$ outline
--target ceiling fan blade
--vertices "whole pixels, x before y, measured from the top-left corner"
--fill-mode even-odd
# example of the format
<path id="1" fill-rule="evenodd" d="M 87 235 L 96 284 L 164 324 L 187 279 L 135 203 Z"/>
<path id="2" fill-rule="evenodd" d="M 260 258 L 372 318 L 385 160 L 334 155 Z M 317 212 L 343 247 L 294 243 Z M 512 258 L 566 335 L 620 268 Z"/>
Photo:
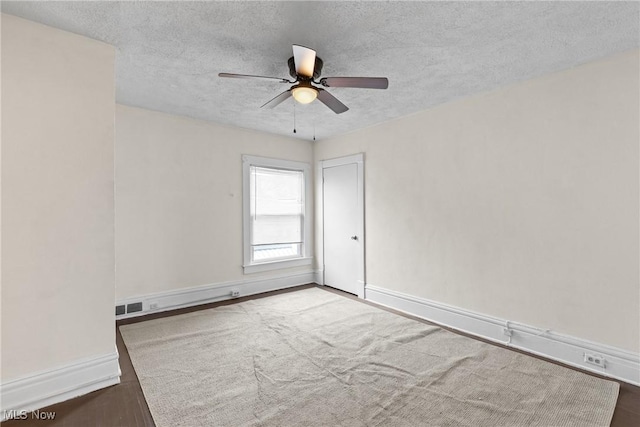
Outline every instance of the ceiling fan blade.
<path id="1" fill-rule="evenodd" d="M 316 51 L 312 49 L 302 46 L 297 45 L 293 45 L 293 55 L 295 64 L 295 68 L 298 75 L 310 78 L 312 78 L 315 66 L 316 58 Z"/>
<path id="2" fill-rule="evenodd" d="M 290 97 L 291 97 L 291 89 L 288 90 L 283 92 L 261 106 L 261 108 L 270 108 L 270 109 L 275 107 Z"/>
<path id="3" fill-rule="evenodd" d="M 317 89 L 318 93 L 317 98 L 328 107 L 337 114 L 340 114 L 347 111 L 349 108 L 336 98 L 324 89 Z"/>
<path id="4" fill-rule="evenodd" d="M 388 79 L 383 77 L 328 77 L 320 79 L 320 84 L 326 87 L 343 87 L 360 88 L 383 89 L 388 89 Z"/>
<path id="5" fill-rule="evenodd" d="M 237 74 L 227 73 L 219 73 L 218 76 L 221 77 L 233 78 L 250 79 L 260 79 L 275 80 L 280 82 L 281 83 L 295 83 L 283 78 L 273 77 L 262 76 L 252 75 Z"/>

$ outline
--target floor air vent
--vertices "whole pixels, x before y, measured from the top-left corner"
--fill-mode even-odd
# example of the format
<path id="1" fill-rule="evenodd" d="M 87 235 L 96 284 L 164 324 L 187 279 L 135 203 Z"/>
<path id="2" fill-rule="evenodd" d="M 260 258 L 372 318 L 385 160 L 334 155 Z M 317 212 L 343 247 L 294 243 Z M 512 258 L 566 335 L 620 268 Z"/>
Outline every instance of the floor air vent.
<path id="1" fill-rule="evenodd" d="M 127 304 L 127 313 L 130 313 L 142 311 L 142 302 L 137 302 L 135 303 Z"/>

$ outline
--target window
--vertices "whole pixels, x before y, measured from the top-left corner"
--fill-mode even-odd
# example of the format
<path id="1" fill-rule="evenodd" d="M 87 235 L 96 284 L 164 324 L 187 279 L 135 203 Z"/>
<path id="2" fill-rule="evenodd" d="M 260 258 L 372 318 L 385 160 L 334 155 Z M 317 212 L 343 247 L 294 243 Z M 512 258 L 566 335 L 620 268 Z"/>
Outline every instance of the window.
<path id="1" fill-rule="evenodd" d="M 311 185 L 309 177 L 310 165 L 305 163 L 264 158 L 244 155 L 243 160 L 244 272 L 248 273 L 311 264 L 310 230 L 310 191 Z"/>

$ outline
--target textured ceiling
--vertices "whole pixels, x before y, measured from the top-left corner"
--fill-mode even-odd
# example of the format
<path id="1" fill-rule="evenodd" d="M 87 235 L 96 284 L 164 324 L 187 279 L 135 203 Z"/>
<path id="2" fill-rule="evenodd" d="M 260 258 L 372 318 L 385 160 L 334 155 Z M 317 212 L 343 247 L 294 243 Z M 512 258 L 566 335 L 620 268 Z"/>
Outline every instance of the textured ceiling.
<path id="1" fill-rule="evenodd" d="M 261 2 L 4 2 L 2 11 L 103 41 L 117 47 L 116 72 L 117 102 L 234 126 L 311 139 L 315 130 L 318 140 L 409 114 L 458 98 L 573 66 L 637 47 L 639 43 L 639 2 Z M 334 88 L 328 89 L 351 109 L 338 116 L 317 101 L 307 106 L 296 104 L 297 134 L 292 135 L 294 102 L 291 98 L 272 110 L 260 110 L 261 105 L 288 87 L 277 82 L 218 78 L 218 72 L 254 74 L 288 78 L 287 59 L 292 55 L 291 44 L 300 44 L 314 48 L 325 63 L 322 76 L 387 76 L 390 82 L 388 90 Z"/>

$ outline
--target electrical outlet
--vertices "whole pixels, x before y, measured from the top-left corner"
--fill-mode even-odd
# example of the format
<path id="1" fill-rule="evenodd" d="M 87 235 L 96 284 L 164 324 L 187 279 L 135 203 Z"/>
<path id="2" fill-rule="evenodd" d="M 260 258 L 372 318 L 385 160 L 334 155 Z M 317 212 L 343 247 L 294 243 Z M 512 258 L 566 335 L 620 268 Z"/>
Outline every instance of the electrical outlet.
<path id="1" fill-rule="evenodd" d="M 240 292 L 241 291 L 233 289 L 235 290 L 231 290 L 231 297 L 238 297 L 240 296 Z"/>
<path id="2" fill-rule="evenodd" d="M 586 353 L 584 353 L 584 362 L 603 368 L 605 368 L 605 359 L 603 356 L 594 354 Z"/>
<path id="3" fill-rule="evenodd" d="M 152 310 L 158 309 L 159 305 L 157 302 L 154 302 L 149 304 L 149 309 Z"/>

